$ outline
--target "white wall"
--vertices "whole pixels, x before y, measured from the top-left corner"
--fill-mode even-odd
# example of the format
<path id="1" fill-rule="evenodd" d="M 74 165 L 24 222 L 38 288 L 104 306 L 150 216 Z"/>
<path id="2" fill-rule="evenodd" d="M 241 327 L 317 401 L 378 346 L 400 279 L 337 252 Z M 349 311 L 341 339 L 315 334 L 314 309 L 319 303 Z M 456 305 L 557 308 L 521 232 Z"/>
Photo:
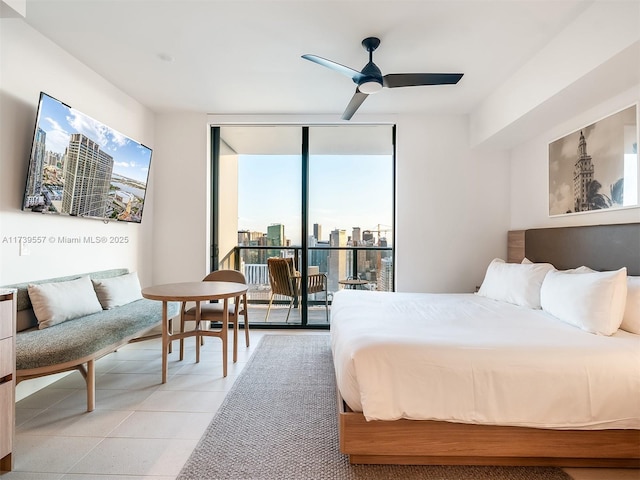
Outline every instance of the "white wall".
<path id="1" fill-rule="evenodd" d="M 139 272 L 143 285 L 151 282 L 153 272 L 151 250 L 153 219 L 153 187 L 145 205 L 142 224 L 131 224 L 46 215 L 21 211 L 21 206 L 35 121 L 37 104 L 40 91 L 44 91 L 88 115 L 153 148 L 154 140 L 154 114 L 115 87 L 30 27 L 20 18 L 2 18 L 0 22 L 0 270 L 0 285 L 35 279 L 40 279 L 110 268 L 125 267 Z M 19 256 L 19 246 L 11 239 L 25 235 L 32 235 L 56 238 L 60 236 L 125 236 L 130 240 L 126 245 L 62 244 L 47 241 L 40 245 L 33 245 L 29 256 Z M 152 177 L 157 160 L 154 155 L 151 166 Z"/>
<path id="2" fill-rule="evenodd" d="M 209 247 L 208 207 L 210 199 L 208 190 L 209 170 L 208 127 L 206 114 L 179 113 L 175 114 L 161 114 L 156 117 L 156 137 L 157 155 L 154 173 L 155 212 L 153 242 L 154 283 L 169 283 L 185 281 L 198 281 L 208 273 Z"/>
<path id="3" fill-rule="evenodd" d="M 509 218 L 509 166 L 507 154 L 498 152 L 482 153 L 470 149 L 467 116 L 399 116 L 397 132 L 397 240 L 396 291 L 458 292 L 473 292 L 483 279 L 486 267 L 493 257 L 506 257 L 506 240 Z"/>
<path id="4" fill-rule="evenodd" d="M 583 112 L 568 121 L 555 125 L 549 125 L 549 129 L 527 142 L 511 149 L 511 199 L 510 228 L 514 229 L 619 223 L 640 222 L 640 208 L 633 208 L 614 210 L 607 210 L 568 215 L 548 217 L 548 143 L 560 137 L 581 128 L 640 101 L 640 84 L 598 105 L 585 105 Z"/>

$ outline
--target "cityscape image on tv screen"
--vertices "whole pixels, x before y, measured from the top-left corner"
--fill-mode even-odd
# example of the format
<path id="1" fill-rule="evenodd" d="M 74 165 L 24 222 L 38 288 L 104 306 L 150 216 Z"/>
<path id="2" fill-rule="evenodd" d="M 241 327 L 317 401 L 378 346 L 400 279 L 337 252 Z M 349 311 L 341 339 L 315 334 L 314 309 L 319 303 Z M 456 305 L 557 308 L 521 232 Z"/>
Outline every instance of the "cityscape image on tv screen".
<path id="1" fill-rule="evenodd" d="M 142 217 L 152 150 L 141 144 L 46 94 L 41 92 L 24 197 L 23 210 L 38 212 L 69 215 L 139 223 Z"/>

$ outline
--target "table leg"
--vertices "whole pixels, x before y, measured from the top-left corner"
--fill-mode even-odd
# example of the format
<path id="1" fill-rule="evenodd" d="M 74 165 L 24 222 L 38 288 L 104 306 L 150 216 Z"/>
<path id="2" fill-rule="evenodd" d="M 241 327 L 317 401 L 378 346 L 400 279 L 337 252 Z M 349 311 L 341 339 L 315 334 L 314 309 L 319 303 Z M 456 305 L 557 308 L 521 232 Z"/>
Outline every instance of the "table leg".
<path id="1" fill-rule="evenodd" d="M 239 328 L 239 313 L 241 305 L 240 302 L 240 297 L 236 297 L 234 301 L 235 313 L 235 320 L 233 328 L 234 329 L 233 334 L 233 363 L 237 362 L 237 349 L 238 351 L 237 345 L 238 341 L 237 340 Z"/>
<path id="2" fill-rule="evenodd" d="M 200 333 L 201 325 L 201 305 L 199 301 L 196 301 L 195 309 L 195 318 L 196 340 L 196 363 L 199 363 L 200 357 L 200 349 L 201 337 Z"/>
<path id="3" fill-rule="evenodd" d="M 227 377 L 227 354 L 228 332 L 228 324 L 229 320 L 228 309 L 228 298 L 224 298 L 223 316 L 222 335 L 221 339 L 222 341 L 223 367 L 223 377 Z"/>
<path id="4" fill-rule="evenodd" d="M 246 347 L 250 347 L 249 328 L 248 310 L 247 305 L 247 297 L 245 293 L 242 298 L 243 298 L 244 308 L 244 321 L 245 339 Z M 239 317 L 236 318 L 239 319 Z"/>
<path id="5" fill-rule="evenodd" d="M 170 339 L 168 328 L 169 330 L 168 320 L 167 301 L 163 301 L 162 304 L 162 384 L 166 383 L 167 379 L 168 367 L 168 347 Z"/>

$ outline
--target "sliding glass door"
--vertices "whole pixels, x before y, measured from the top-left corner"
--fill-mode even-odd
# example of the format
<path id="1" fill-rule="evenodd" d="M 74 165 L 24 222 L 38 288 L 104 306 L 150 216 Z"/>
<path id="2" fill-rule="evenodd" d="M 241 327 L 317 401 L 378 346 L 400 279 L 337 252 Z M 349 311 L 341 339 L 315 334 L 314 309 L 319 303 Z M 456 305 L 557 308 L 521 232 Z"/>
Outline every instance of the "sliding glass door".
<path id="1" fill-rule="evenodd" d="M 249 285 L 249 316 L 251 325 L 328 326 L 330 306 L 334 293 L 343 288 L 393 291 L 394 131 L 392 126 L 233 126 L 212 127 L 212 269 L 233 268 L 243 272 Z M 285 265 L 284 276 L 276 267 Z M 279 263 L 269 258 L 286 259 Z"/>
<path id="2" fill-rule="evenodd" d="M 310 126 L 309 139 L 309 231 L 314 233 L 308 243 L 310 264 L 320 264 L 327 273 L 330 293 L 343 288 L 352 288 L 393 291 L 393 238 L 394 186 L 393 133 L 391 125 L 375 126 Z M 360 282 L 345 282 L 353 279 Z"/>

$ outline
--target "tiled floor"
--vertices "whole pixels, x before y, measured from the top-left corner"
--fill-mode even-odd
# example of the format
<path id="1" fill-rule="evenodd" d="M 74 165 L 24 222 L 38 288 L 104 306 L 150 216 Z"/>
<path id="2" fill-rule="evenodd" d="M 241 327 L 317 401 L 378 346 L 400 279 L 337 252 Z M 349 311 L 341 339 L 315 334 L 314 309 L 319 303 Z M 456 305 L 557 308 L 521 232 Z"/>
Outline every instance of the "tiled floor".
<path id="1" fill-rule="evenodd" d="M 262 336 L 279 333 L 294 334 L 327 334 L 327 332 L 255 330 L 251 331 L 251 348 L 245 348 L 241 337 L 238 363 L 229 362 L 229 376 L 222 378 L 220 341 L 207 338 L 199 365 L 195 363 L 194 339 L 188 339 L 185 360 L 179 363 L 177 353 L 170 355 L 168 383 L 160 385 L 160 343 L 156 340 L 131 344 L 97 362 L 96 410 L 86 414 L 86 393 L 84 379 L 76 372 L 19 401 L 16 406 L 17 420 L 14 471 L 0 475 L 1 480 L 55 480 L 59 479 L 92 480 L 166 480 L 175 478 Z M 640 478 L 640 471 L 634 470 L 569 469 L 569 473 L 577 480 L 635 480 Z M 27 381 L 17 390 L 28 388 Z"/>

